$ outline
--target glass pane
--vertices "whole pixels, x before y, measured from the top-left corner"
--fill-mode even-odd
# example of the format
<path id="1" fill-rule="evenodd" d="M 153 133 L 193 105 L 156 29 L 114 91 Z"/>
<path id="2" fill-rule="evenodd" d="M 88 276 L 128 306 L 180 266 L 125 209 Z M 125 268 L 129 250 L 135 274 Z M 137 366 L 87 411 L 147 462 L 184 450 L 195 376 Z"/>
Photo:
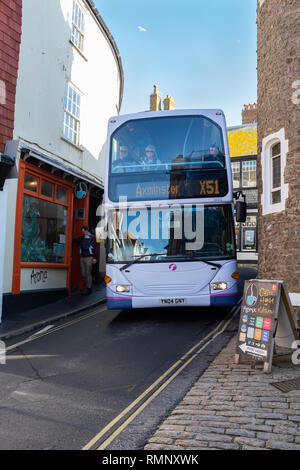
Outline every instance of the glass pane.
<path id="1" fill-rule="evenodd" d="M 272 147 L 272 156 L 275 156 L 280 155 L 281 151 L 281 145 L 282 144 L 278 143 Z"/>
<path id="2" fill-rule="evenodd" d="M 46 181 L 42 180 L 41 194 L 44 196 L 51 198 L 53 197 L 53 184 Z"/>
<path id="3" fill-rule="evenodd" d="M 233 186 L 235 189 L 241 187 L 240 176 L 240 163 L 238 162 L 232 162 L 231 164 L 232 168 Z"/>
<path id="4" fill-rule="evenodd" d="M 109 227 L 107 252 L 108 262 L 120 263 L 133 261 L 144 262 L 194 261 L 204 259 L 231 259 L 235 253 L 233 222 L 231 206 L 213 206 L 207 207 L 200 206 L 196 207 L 169 209 L 149 209 L 109 212 Z"/>
<path id="5" fill-rule="evenodd" d="M 281 202 L 281 192 L 280 190 L 278 191 L 272 192 L 272 204 L 276 204 Z"/>
<path id="6" fill-rule="evenodd" d="M 245 250 L 255 250 L 256 246 L 256 231 L 255 229 L 245 228 L 247 229 L 243 229 L 243 244 L 242 249 Z"/>
<path id="7" fill-rule="evenodd" d="M 34 192 L 37 192 L 38 190 L 38 178 L 32 176 L 27 174 L 25 174 L 24 189 Z"/>
<path id="8" fill-rule="evenodd" d="M 242 187 L 256 187 L 257 183 L 257 165 L 255 160 L 251 161 L 242 162 Z"/>
<path id="9" fill-rule="evenodd" d="M 57 188 L 56 195 L 56 199 L 59 201 L 63 202 L 67 202 L 67 191 L 66 189 L 59 186 Z"/>
<path id="10" fill-rule="evenodd" d="M 225 168 L 225 154 L 222 130 L 220 126 L 204 116 L 176 116 L 172 117 L 134 120 L 127 122 L 114 133 L 111 138 L 109 197 L 112 201 L 118 201 L 119 197 L 126 196 L 128 201 L 151 199 L 167 199 L 215 196 L 221 197 L 228 193 L 227 174 Z M 203 184 L 200 188 L 200 180 Z"/>
<path id="11" fill-rule="evenodd" d="M 57 204 L 29 196 L 25 194 L 23 202 L 22 234 L 21 241 L 21 262 L 28 262 L 53 263 L 64 263 L 65 259 L 66 228 L 67 222 L 67 208 Z"/>
<path id="12" fill-rule="evenodd" d="M 120 127 L 111 138 L 117 141 L 117 153 L 112 146 L 111 160 L 113 173 L 119 173 L 153 171 L 172 169 L 176 166 L 183 169 L 196 167 L 207 168 L 225 168 L 224 146 L 221 128 L 213 122 L 203 116 L 177 116 L 177 117 L 149 119 L 145 120 L 133 120 Z M 119 151 L 123 146 L 129 150 L 127 156 L 124 160 Z"/>
<path id="13" fill-rule="evenodd" d="M 273 189 L 278 188 L 281 186 L 281 157 L 279 156 L 272 158 L 272 187 Z"/>

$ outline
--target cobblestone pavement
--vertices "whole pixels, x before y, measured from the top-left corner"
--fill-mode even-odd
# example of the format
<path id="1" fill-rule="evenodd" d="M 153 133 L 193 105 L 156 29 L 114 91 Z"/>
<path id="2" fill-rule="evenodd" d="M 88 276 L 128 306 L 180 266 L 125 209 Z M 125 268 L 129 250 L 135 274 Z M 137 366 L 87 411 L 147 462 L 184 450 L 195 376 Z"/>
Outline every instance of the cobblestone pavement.
<path id="1" fill-rule="evenodd" d="M 240 365 L 233 364 L 237 340 L 233 338 L 228 345 L 214 361 L 171 414 L 161 425 L 145 446 L 144 450 L 210 450 L 214 449 L 261 450 L 275 449 L 282 450 L 300 450 L 300 391 L 295 390 L 285 393 L 272 386 L 271 382 L 278 382 L 300 377 L 300 367 L 292 364 L 291 357 L 278 356 L 274 358 L 272 373 L 267 375 L 263 373 L 263 365 L 252 363 L 244 359 Z"/>

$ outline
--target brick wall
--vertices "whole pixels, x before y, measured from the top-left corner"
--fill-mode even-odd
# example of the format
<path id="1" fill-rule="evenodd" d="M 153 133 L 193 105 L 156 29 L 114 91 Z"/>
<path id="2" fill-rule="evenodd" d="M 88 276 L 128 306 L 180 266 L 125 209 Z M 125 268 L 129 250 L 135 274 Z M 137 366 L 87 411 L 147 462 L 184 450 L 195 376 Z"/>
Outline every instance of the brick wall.
<path id="1" fill-rule="evenodd" d="M 295 92 L 295 82 L 300 81 L 300 35 L 299 18 L 300 0 L 258 0 L 258 111 L 258 185 L 260 195 L 263 188 L 261 159 L 262 145 L 262 140 L 284 128 L 285 132 L 285 137 L 288 141 L 288 150 L 284 175 L 284 183 L 289 185 L 288 192 L 288 198 L 285 202 L 285 209 L 277 213 L 262 215 L 262 208 L 259 203 L 259 277 L 269 279 L 282 279 L 286 281 L 289 292 L 300 293 L 300 121 L 300 101 L 292 100 Z"/>
<path id="2" fill-rule="evenodd" d="M 244 105 L 244 108 L 242 112 L 242 124 L 246 124 L 255 123 L 257 122 L 257 105 L 255 102 L 254 104 Z"/>
<path id="3" fill-rule="evenodd" d="M 6 141 L 13 139 L 13 132 L 16 88 L 18 73 L 19 52 L 21 37 L 22 7 L 22 0 L 0 0 L 0 152 L 3 152 Z"/>

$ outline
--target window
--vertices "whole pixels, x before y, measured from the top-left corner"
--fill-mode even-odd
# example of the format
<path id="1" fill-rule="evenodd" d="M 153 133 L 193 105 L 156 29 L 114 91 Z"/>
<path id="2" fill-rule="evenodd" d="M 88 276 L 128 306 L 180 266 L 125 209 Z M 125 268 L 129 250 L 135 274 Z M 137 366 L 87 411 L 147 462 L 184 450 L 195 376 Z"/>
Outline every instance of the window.
<path id="1" fill-rule="evenodd" d="M 221 206 L 198 206 L 182 207 L 178 206 L 172 209 L 158 208 L 154 209 L 144 208 L 132 214 L 136 211 L 110 211 L 108 215 L 110 230 L 107 247 L 107 259 L 109 263 L 121 263 L 133 261 L 138 262 L 174 262 L 178 261 L 193 262 L 197 260 L 232 259 L 235 255 L 235 247 L 232 212 L 230 204 Z M 122 238 L 122 245 L 118 242 Z"/>
<path id="2" fill-rule="evenodd" d="M 168 199 L 173 199 L 214 196 L 223 197 L 228 193 L 228 184 L 222 128 L 210 119 L 200 115 L 177 115 L 161 117 L 131 120 L 124 123 L 112 134 L 110 142 L 110 158 L 109 197 L 111 201 L 117 202 L 121 196 L 126 196 L 128 201 Z M 200 187 L 199 182 L 207 178 L 208 170 L 213 177 L 213 184 L 210 188 Z"/>
<path id="3" fill-rule="evenodd" d="M 78 3 L 74 0 L 73 1 L 72 26 L 72 33 L 71 40 L 74 45 L 81 51 L 83 51 L 84 39 L 84 14 L 81 8 Z"/>
<path id="4" fill-rule="evenodd" d="M 234 189 L 239 188 L 241 187 L 240 170 L 240 162 L 232 162 L 231 164 L 233 180 L 233 187 Z"/>
<path id="5" fill-rule="evenodd" d="M 256 173 L 257 171 L 257 165 L 255 160 L 250 160 L 252 161 L 243 161 L 242 164 L 242 187 L 256 187 L 257 185 Z"/>
<path id="6" fill-rule="evenodd" d="M 67 202 L 67 191 L 66 189 L 59 186 L 58 185 L 56 192 L 56 199 L 59 201 L 63 202 Z"/>
<path id="7" fill-rule="evenodd" d="M 271 155 L 272 163 L 271 167 L 272 173 L 272 183 L 271 196 L 272 204 L 280 203 L 281 201 L 281 148 L 280 143 L 276 143 L 271 149 Z"/>
<path id="8" fill-rule="evenodd" d="M 64 263 L 65 259 L 65 244 L 67 220 L 67 215 L 68 209 L 61 205 L 24 194 L 23 205 L 22 233 L 21 244 L 21 262 L 28 262 L 51 263 Z"/>
<path id="9" fill-rule="evenodd" d="M 68 140 L 74 144 L 79 146 L 80 122 L 80 110 L 81 96 L 79 92 L 69 83 L 67 83 L 65 91 L 64 110 L 64 123 L 63 136 Z"/>
<path id="10" fill-rule="evenodd" d="M 257 215 L 247 216 L 246 222 L 242 224 L 242 251 L 256 251 L 257 247 Z"/>
<path id="11" fill-rule="evenodd" d="M 285 183 L 284 178 L 284 173 L 286 165 L 287 154 L 289 150 L 289 143 L 285 136 L 285 129 L 283 128 L 279 130 L 279 131 L 264 138 L 262 142 L 262 154 L 261 158 L 262 170 L 262 185 L 263 185 L 261 198 L 262 206 L 262 215 L 277 213 L 285 210 L 286 203 L 285 202 L 289 194 L 289 184 Z"/>
<path id="12" fill-rule="evenodd" d="M 51 198 L 53 197 L 53 184 L 43 180 L 42 183 L 41 190 L 41 194 L 46 197 Z"/>
<path id="13" fill-rule="evenodd" d="M 24 183 L 23 209 L 21 239 L 21 263 L 49 263 L 66 264 L 65 254 L 68 214 L 69 207 L 68 200 L 68 195 L 70 191 L 67 187 L 63 187 L 52 181 L 48 181 L 46 177 L 40 176 L 35 176 L 26 172 Z"/>
<path id="14" fill-rule="evenodd" d="M 28 174 L 25 175 L 24 187 L 27 191 L 28 190 L 32 192 L 37 192 L 38 190 L 38 184 L 39 180 L 33 176 Z"/>

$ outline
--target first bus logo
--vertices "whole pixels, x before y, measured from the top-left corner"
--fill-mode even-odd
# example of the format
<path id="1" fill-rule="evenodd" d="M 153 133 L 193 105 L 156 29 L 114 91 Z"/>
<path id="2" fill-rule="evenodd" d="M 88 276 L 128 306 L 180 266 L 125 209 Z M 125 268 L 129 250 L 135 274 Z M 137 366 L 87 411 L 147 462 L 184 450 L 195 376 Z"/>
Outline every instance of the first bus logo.
<path id="1" fill-rule="evenodd" d="M 178 270 L 177 269 L 177 265 L 175 264 L 170 264 L 169 266 L 169 270 L 174 271 Z"/>

